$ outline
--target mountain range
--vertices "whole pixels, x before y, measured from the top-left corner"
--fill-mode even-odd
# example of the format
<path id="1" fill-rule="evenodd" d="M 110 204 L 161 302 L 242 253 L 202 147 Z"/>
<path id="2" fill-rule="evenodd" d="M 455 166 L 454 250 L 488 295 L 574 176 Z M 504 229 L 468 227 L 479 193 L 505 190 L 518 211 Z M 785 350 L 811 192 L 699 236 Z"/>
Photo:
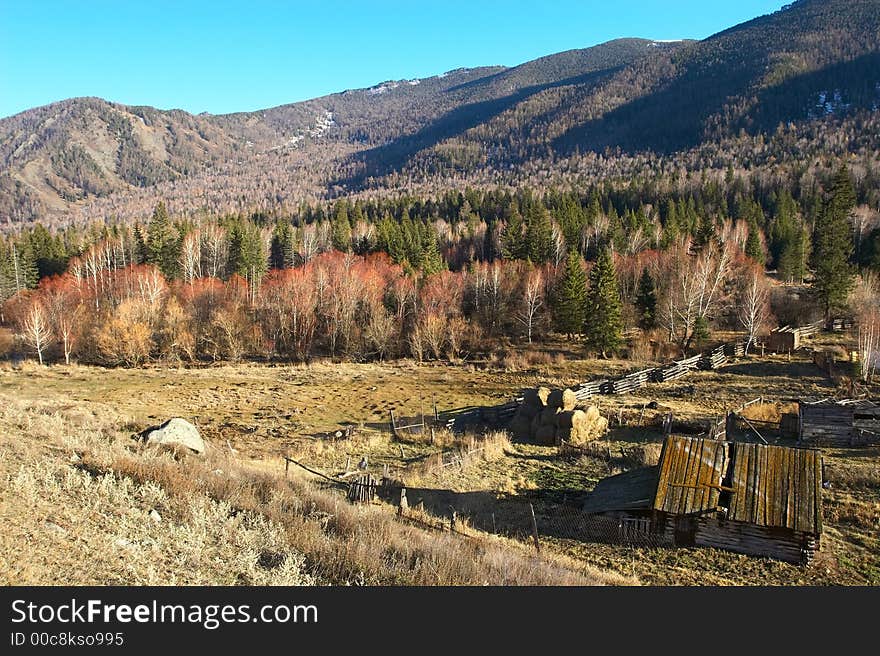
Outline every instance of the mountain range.
<path id="1" fill-rule="evenodd" d="M 224 212 L 292 208 L 301 202 L 367 191 L 405 191 L 422 182 L 443 180 L 452 185 L 510 182 L 538 170 L 559 170 L 585 158 L 604 162 L 671 157 L 728 141 L 777 133 L 781 126 L 797 131 L 853 119 L 876 129 L 880 95 L 880 0 L 800 0 L 776 12 L 733 27 L 701 41 L 666 42 L 629 38 L 551 55 L 516 66 L 457 69 L 430 78 L 393 81 L 255 112 L 215 115 L 119 104 L 96 98 L 75 98 L 32 109 L 0 121 L 0 223 L 57 223 L 110 216 L 143 216 L 161 198 L 174 210 Z"/>

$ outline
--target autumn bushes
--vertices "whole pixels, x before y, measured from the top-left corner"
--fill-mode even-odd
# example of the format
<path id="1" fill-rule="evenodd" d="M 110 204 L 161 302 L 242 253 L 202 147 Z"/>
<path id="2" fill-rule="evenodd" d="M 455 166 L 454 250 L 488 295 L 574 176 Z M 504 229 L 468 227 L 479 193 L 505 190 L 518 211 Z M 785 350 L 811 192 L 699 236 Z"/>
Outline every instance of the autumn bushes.
<path id="1" fill-rule="evenodd" d="M 508 259 L 473 263 L 461 271 L 444 270 L 427 276 L 396 264 L 385 254 L 356 255 L 332 250 L 316 254 L 302 264 L 244 278 L 187 277 L 169 280 L 152 265 L 122 265 L 124 258 L 98 258 L 94 253 L 72 260 L 67 274 L 42 280 L 37 289 L 19 292 L 2 306 L 2 321 L 14 327 L 20 348 L 40 360 L 134 366 L 157 360 L 181 362 L 256 359 L 307 361 L 314 357 L 365 360 L 412 357 L 420 361 L 490 355 L 504 342 L 529 343 L 561 327 L 565 307 L 581 308 L 578 320 L 563 329 L 574 338 L 586 328 L 587 301 L 585 289 L 561 302 L 570 267 Z M 737 234 L 729 234 L 722 245 L 695 246 L 686 239 L 664 250 L 612 256 L 617 284 L 612 296 L 620 298 L 622 315 L 614 330 L 641 325 L 643 332 L 627 349 L 637 359 L 654 359 L 664 345 L 686 351 L 701 335 L 701 325 L 743 329 L 735 308 L 743 306 L 745 272 L 764 285 L 764 278 L 742 251 Z M 767 294 L 754 298 L 753 329 L 767 317 Z M 641 289 L 646 278 L 654 285 L 650 308 L 643 308 Z M 520 363 L 516 354 L 510 356 L 510 369 L 541 363 L 539 353 Z M 575 255 L 572 266 L 586 268 Z M 617 351 L 618 336 L 607 350 Z M 95 253 L 112 253 L 108 245 Z"/>
<path id="2" fill-rule="evenodd" d="M 456 273 L 446 271 L 430 276 L 407 275 L 385 255 L 358 256 L 332 251 L 318 255 L 300 267 L 272 270 L 256 284 L 234 275 L 226 280 L 208 277 L 169 282 L 156 267 L 147 265 L 95 268 L 73 261 L 68 274 L 43 280 L 38 289 L 18 294 L 3 306 L 4 320 L 14 326 L 21 346 L 32 355 L 50 360 L 133 366 L 152 360 L 185 361 L 258 358 L 306 361 L 318 355 L 359 360 L 411 356 L 419 360 L 453 358 L 480 347 L 485 336 L 499 336 L 516 329 L 515 307 L 520 289 L 522 263 L 495 263 Z"/>

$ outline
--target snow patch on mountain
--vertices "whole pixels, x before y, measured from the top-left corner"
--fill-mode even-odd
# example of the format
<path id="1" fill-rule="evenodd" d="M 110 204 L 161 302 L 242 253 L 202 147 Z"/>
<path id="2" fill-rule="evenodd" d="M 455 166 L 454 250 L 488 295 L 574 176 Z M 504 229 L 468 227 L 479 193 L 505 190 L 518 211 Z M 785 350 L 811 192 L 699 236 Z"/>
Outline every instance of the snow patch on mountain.
<path id="1" fill-rule="evenodd" d="M 324 112 L 316 116 L 314 127 L 301 131 L 292 137 L 285 143 L 271 147 L 269 150 L 273 151 L 285 148 L 292 148 L 298 146 L 308 136 L 314 139 L 320 138 L 331 128 L 336 125 L 334 118 L 333 112 L 324 109 Z"/>

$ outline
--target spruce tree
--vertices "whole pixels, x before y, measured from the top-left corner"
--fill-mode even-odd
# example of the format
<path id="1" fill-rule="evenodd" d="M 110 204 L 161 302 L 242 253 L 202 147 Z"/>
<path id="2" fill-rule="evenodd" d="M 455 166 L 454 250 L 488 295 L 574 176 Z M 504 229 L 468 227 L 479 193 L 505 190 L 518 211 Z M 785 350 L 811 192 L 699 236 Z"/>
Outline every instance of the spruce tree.
<path id="1" fill-rule="evenodd" d="M 133 234 L 134 244 L 134 252 L 133 254 L 134 260 L 133 264 L 138 264 L 138 265 L 147 263 L 149 256 L 149 252 L 143 232 L 139 223 L 135 223 Z"/>
<path id="2" fill-rule="evenodd" d="M 642 273 L 639 282 L 635 304 L 638 311 L 639 318 L 638 321 L 641 328 L 648 330 L 656 327 L 656 311 L 657 301 L 654 281 L 646 267 Z"/>
<path id="3" fill-rule="evenodd" d="M 760 235 L 760 229 L 754 214 L 750 214 L 748 221 L 748 234 L 745 246 L 745 254 L 754 261 L 762 266 L 766 263 L 766 257 Z"/>
<path id="4" fill-rule="evenodd" d="M 834 177 L 831 193 L 816 222 L 814 241 L 815 245 L 814 260 L 814 288 L 825 312 L 826 319 L 830 317 L 834 310 L 845 305 L 849 291 L 853 288 L 855 271 L 850 261 L 853 250 L 852 228 L 850 215 L 855 203 L 855 194 L 847 169 L 843 166 Z"/>
<path id="5" fill-rule="evenodd" d="M 506 224 L 501 236 L 502 254 L 503 258 L 508 260 L 517 259 L 525 259 L 527 256 L 527 250 L 524 235 L 524 223 L 521 214 L 515 209 L 514 209 Z"/>
<path id="6" fill-rule="evenodd" d="M 148 227 L 146 240 L 147 256 L 146 262 L 157 266 L 166 278 L 172 278 L 176 275 L 178 268 L 178 259 L 180 240 L 180 235 L 171 223 L 164 202 L 160 201 L 154 210 Z"/>
<path id="7" fill-rule="evenodd" d="M 526 233 L 526 254 L 529 260 L 536 264 L 542 264 L 551 259 L 553 246 L 553 236 L 549 213 L 541 203 L 535 203 L 529 213 L 529 218 Z"/>
<path id="8" fill-rule="evenodd" d="M 293 239 L 293 232 L 289 220 L 281 220 L 276 223 L 273 232 L 270 249 L 270 267 L 276 269 L 289 268 L 293 266 L 293 252 L 294 248 Z"/>
<path id="9" fill-rule="evenodd" d="M 344 201 L 340 201 L 335 208 L 331 228 L 331 237 L 333 248 L 343 252 L 351 252 L 351 225 L 347 205 Z"/>
<path id="10" fill-rule="evenodd" d="M 37 222 L 29 236 L 30 249 L 40 278 L 46 277 L 62 273 L 67 268 L 67 258 L 64 245 L 60 238 L 54 236 L 41 224 Z"/>
<path id="11" fill-rule="evenodd" d="M 575 334 L 582 334 L 586 318 L 587 277 L 581 262 L 581 258 L 576 250 L 572 249 L 569 253 L 565 269 L 554 290 L 553 314 L 555 327 L 559 332 L 564 333 L 570 338 Z"/>
<path id="12" fill-rule="evenodd" d="M 437 237 L 433 230 L 429 228 L 424 234 L 422 251 L 420 259 L 420 265 L 423 272 L 428 276 L 446 269 L 446 264 L 440 252 L 437 241 Z"/>
<path id="13" fill-rule="evenodd" d="M 600 255 L 590 273 L 589 280 L 590 284 L 587 295 L 585 331 L 588 345 L 604 358 L 619 347 L 622 341 L 622 311 L 617 278 L 610 250 L 606 248 Z"/>

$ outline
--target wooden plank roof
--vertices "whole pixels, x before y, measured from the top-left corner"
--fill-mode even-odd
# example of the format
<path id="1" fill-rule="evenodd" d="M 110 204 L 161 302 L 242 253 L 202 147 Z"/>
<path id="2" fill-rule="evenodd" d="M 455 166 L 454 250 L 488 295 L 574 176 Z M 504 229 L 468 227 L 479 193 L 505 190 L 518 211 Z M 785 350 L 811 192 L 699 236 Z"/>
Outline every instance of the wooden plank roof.
<path id="1" fill-rule="evenodd" d="M 673 514 L 693 514 L 716 509 L 727 465 L 727 443 L 714 440 L 670 436 L 665 441 L 661 455 L 659 476 L 653 509 Z"/>
<path id="2" fill-rule="evenodd" d="M 730 469 L 732 493 L 728 519 L 771 527 L 779 527 L 817 534 L 822 531 L 821 504 L 821 486 L 822 480 L 821 455 L 818 451 L 747 443 L 735 443 Z"/>
<path id="3" fill-rule="evenodd" d="M 822 530 L 821 502 L 822 466 L 821 454 L 818 450 L 740 443 L 676 436 L 666 438 L 658 466 L 640 468 L 601 480 L 586 500 L 583 510 L 588 513 L 652 509 L 675 515 L 698 514 L 717 510 L 723 491 L 729 499 L 728 519 L 762 526 L 785 528 L 819 535 Z"/>

